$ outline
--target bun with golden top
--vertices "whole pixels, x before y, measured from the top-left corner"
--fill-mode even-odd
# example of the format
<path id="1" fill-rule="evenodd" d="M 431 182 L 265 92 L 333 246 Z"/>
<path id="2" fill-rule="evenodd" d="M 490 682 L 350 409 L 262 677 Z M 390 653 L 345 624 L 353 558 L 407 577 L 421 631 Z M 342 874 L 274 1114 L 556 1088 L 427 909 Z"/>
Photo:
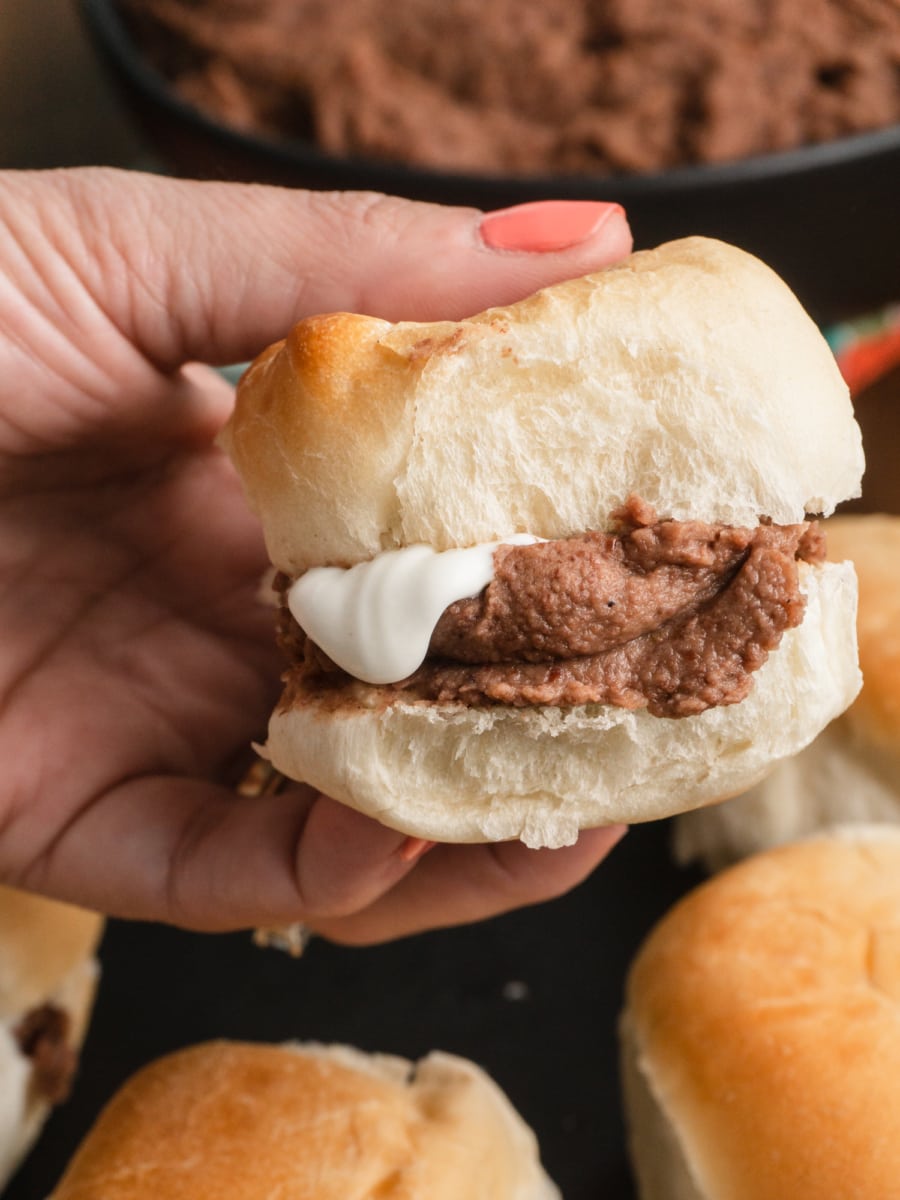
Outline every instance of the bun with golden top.
<path id="1" fill-rule="evenodd" d="M 900 1180 L 900 925 L 900 830 L 891 826 L 846 827 L 746 859 L 690 893 L 659 922 L 637 954 L 628 978 L 622 1025 L 623 1072 L 632 1154 L 642 1200 L 821 1200 L 825 1197 L 894 1197 Z"/>
<path id="2" fill-rule="evenodd" d="M 108 1105 L 80 1147 L 50 1200 L 258 1200 L 262 1197 L 290 1196 L 292 1200 L 346 1200 L 357 1195 L 389 1200 L 451 1200 L 477 1195 L 482 1200 L 559 1200 L 559 1194 L 540 1166 L 535 1138 L 492 1079 L 467 1060 L 435 1051 L 416 1065 L 395 1056 L 369 1055 L 351 1047 L 310 1044 L 270 1045 L 214 1041 L 185 1049 L 152 1063 L 130 1079 Z"/>
<path id="3" fill-rule="evenodd" d="M 534 846 L 566 844 L 585 826 L 648 819 L 734 795 L 802 746 L 850 702 L 858 687 L 853 630 L 855 587 L 851 568 L 823 565 L 811 554 L 776 559 L 793 580 L 773 616 L 755 591 L 747 618 L 711 619 L 674 651 L 675 641 L 755 554 L 762 526 L 795 529 L 858 490 L 863 456 L 847 393 L 825 342 L 786 285 L 757 259 L 719 242 L 694 237 L 633 256 L 620 265 L 459 322 L 394 324 L 348 313 L 310 318 L 254 362 L 239 386 L 235 412 L 222 437 L 261 523 L 285 598 L 284 639 L 293 657 L 286 690 L 270 724 L 267 751 L 276 767 L 412 835 L 450 841 L 521 839 Z M 292 614 L 291 592 L 323 567 L 362 580 L 343 643 L 382 645 L 416 623 L 409 592 L 387 599 L 377 590 L 410 548 L 431 556 L 526 536 L 540 544 L 517 547 L 505 580 L 525 649 L 456 650 L 459 628 L 504 629 L 506 599 L 494 601 L 506 545 L 493 552 L 493 582 L 455 597 L 444 613 L 456 626 L 405 675 L 361 675 Z M 643 562 L 607 590 L 610 568 L 655 540 L 665 573 L 697 573 L 734 526 L 747 531 L 745 549 L 723 566 L 717 592 L 699 589 L 685 608 L 653 618 L 657 595 L 639 632 L 651 649 L 651 662 L 642 658 L 621 597 L 652 569 Z M 753 631 L 765 626 L 779 631 L 761 650 Z M 482 606 L 481 616 L 457 611 L 464 595 Z M 731 637 L 728 665 L 709 648 Z M 319 606 L 343 613 L 346 596 Z M 687 687 L 679 674 L 687 662 L 696 676 Z M 671 546 L 680 537 L 693 546 L 677 556 Z M 430 577 L 412 595 L 429 595 Z"/>

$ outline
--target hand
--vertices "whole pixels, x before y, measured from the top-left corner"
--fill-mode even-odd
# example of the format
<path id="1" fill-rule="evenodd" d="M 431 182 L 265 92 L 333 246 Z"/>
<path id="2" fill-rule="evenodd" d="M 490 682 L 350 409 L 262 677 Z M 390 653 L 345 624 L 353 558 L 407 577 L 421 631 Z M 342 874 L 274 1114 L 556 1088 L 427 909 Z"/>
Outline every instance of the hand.
<path id="1" fill-rule="evenodd" d="M 0 175 L 0 618 L 2 622 L 0 753 L 6 781 L 0 799 L 0 879 L 119 916 L 162 920 L 202 930 L 302 921 L 337 941 L 366 942 L 475 919 L 561 893 L 590 873 L 622 831 L 592 830 L 567 850 L 530 852 L 521 845 L 439 846 L 423 857 L 422 846 L 298 785 L 260 800 L 236 797 L 232 786 L 251 739 L 262 738 L 280 677 L 270 612 L 258 596 L 266 555 L 229 463 L 212 442 L 229 412 L 232 391 L 208 365 L 246 360 L 310 313 L 347 308 L 393 319 L 456 318 L 623 257 L 631 248 L 627 224 L 616 206 L 543 207 L 480 224 L 482 213 L 359 194 L 327 195 L 233 185 L 189 183 L 104 170 Z"/>

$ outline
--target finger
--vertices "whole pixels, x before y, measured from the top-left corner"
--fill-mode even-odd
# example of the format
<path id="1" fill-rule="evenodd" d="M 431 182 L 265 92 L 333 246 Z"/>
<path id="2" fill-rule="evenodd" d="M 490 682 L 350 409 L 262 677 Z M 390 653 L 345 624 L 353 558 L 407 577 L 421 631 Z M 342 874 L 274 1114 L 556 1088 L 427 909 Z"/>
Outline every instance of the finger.
<path id="1" fill-rule="evenodd" d="M 201 781 L 152 777 L 126 783 L 99 796 L 12 883 L 113 916 L 162 921 L 197 930 L 217 931 L 302 921 L 326 937 L 349 944 L 370 944 L 428 929 L 470 922 L 561 895 L 583 880 L 602 861 L 625 832 L 624 826 L 583 831 L 575 845 L 557 850 L 531 850 L 516 841 L 494 845 L 438 846 L 423 856 L 432 844 L 409 838 L 299 785 L 275 796 L 243 797 Z"/>
<path id="2" fill-rule="evenodd" d="M 619 205 L 579 201 L 527 205 L 487 217 L 477 210 L 424 204 L 368 193 L 316 193 L 247 185 L 189 182 L 115 171 L 74 171 L 43 178 L 29 175 L 19 186 L 39 189 L 33 203 L 53 209 L 55 220 L 44 223 L 67 242 L 67 255 L 113 322 L 156 366 L 170 370 L 190 359 L 221 363 L 246 359 L 284 334 L 299 317 L 320 311 L 353 310 L 392 319 L 455 319 L 488 306 L 511 302 L 542 286 L 604 266 L 625 256 L 632 245 L 627 223 Z M 66 230 L 65 211 L 77 236 Z"/>
<path id="3" fill-rule="evenodd" d="M 192 929 L 214 931 L 332 918 L 362 910 L 390 889 L 413 868 L 415 859 L 404 852 L 408 838 L 298 785 L 275 796 L 243 797 L 201 781 L 156 777 L 133 781 L 108 791 L 94 801 L 33 862 L 29 871 L 9 882 L 118 917 L 164 921 Z"/>
<path id="4" fill-rule="evenodd" d="M 433 928 L 469 923 L 558 897 L 579 884 L 601 863 L 626 833 L 625 826 L 614 826 L 582 831 L 575 844 L 561 849 L 532 850 L 517 842 L 483 845 L 440 845 L 430 851 L 414 869 L 367 908 L 340 919 L 327 919 L 314 922 L 315 930 L 329 939 L 348 944 L 371 944 Z"/>
<path id="5" fill-rule="evenodd" d="M 332 920 L 357 913 L 374 903 L 412 869 L 414 862 L 430 844 L 409 838 L 330 798 L 318 794 L 312 805 L 296 850 L 295 866 L 298 889 L 301 895 L 305 923 L 315 926 L 323 920 Z"/>

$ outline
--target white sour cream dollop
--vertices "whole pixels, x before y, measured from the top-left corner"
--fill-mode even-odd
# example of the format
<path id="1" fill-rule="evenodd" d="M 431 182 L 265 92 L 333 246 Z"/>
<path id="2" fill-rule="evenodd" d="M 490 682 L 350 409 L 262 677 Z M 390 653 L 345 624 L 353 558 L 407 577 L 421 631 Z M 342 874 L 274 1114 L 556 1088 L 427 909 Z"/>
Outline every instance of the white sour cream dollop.
<path id="1" fill-rule="evenodd" d="M 439 552 L 426 545 L 414 545 L 381 553 L 371 560 L 346 569 L 334 567 L 311 568 L 292 585 L 288 593 L 289 610 L 309 637 L 341 668 L 354 677 L 370 684 L 396 683 L 414 672 L 424 661 L 434 629 L 443 611 L 453 602 L 478 595 L 493 579 L 493 552 L 501 545 L 529 545 L 542 540 L 524 532 L 496 542 Z"/>

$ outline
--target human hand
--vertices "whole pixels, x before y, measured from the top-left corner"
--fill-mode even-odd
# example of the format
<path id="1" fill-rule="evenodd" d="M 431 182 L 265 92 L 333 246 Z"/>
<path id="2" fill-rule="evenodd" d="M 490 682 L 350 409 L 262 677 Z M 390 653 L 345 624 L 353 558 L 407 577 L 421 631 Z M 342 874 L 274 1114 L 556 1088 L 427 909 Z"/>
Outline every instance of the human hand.
<path id="1" fill-rule="evenodd" d="M 258 597 L 266 558 L 257 524 L 246 508 L 230 464 L 213 442 L 231 406 L 231 390 L 209 366 L 248 359 L 310 313 L 343 309 L 394 319 L 457 318 L 619 259 L 631 249 L 625 217 L 616 206 L 548 206 L 481 221 L 483 214 L 361 194 L 316 194 L 236 185 L 188 183 L 119 171 L 0 174 L 0 619 L 2 626 L 0 748 L 7 783 L 0 797 L 0 879 L 118 916 L 158 919 L 202 930 L 302 922 L 338 941 L 369 942 L 476 919 L 559 894 L 586 877 L 620 837 L 620 829 L 587 831 L 566 850 L 532 851 L 519 844 L 437 847 L 432 850 L 301 786 L 252 800 L 234 795 L 235 772 L 251 739 L 263 735 L 280 676 L 271 612 Z"/>

